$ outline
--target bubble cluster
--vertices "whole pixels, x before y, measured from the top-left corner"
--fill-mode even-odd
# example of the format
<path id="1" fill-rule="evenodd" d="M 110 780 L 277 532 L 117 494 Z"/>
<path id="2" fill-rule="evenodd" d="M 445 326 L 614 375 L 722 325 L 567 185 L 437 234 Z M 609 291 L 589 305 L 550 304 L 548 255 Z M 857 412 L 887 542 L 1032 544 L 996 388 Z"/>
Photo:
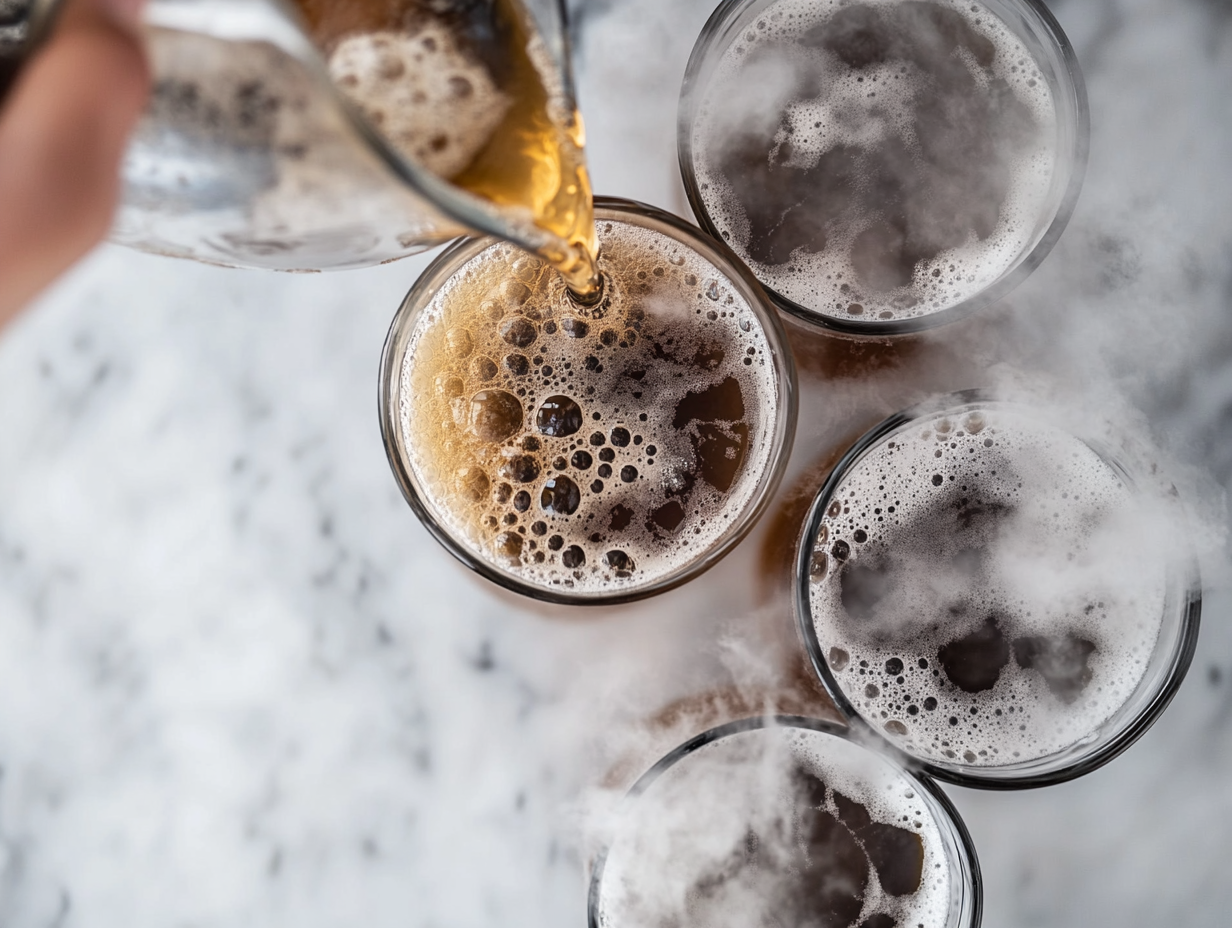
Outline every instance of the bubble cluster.
<path id="1" fill-rule="evenodd" d="M 462 49 L 455 34 L 438 22 L 426 19 L 409 32 L 375 31 L 348 36 L 340 41 L 329 56 L 328 67 L 334 81 L 398 150 L 439 177 L 453 177 L 465 169 L 482 149 L 509 111 L 512 101 L 500 91 L 483 65 Z"/>
<path id="2" fill-rule="evenodd" d="M 770 288 L 819 315 L 862 322 L 892 321 L 928 315 L 961 303 L 999 279 L 1035 244 L 1051 217 L 1045 216 L 1057 163 L 1055 106 L 1048 80 L 1018 37 L 987 8 L 970 0 L 826 2 L 780 0 L 764 10 L 726 50 L 701 98 L 692 130 L 693 164 L 705 210 L 723 237 Z"/>
<path id="3" fill-rule="evenodd" d="M 631 221 L 604 221 L 599 226 L 605 293 L 597 307 L 583 307 L 570 299 L 559 276 L 537 259 L 504 244 L 490 246 L 463 264 L 421 310 L 401 365 L 400 421 L 413 472 L 440 521 L 473 553 L 527 583 L 571 595 L 624 590 L 654 583 L 680 571 L 721 543 L 754 495 L 772 458 L 776 422 L 783 408 L 774 357 L 756 312 L 722 273 L 688 245 Z"/>
<path id="4" fill-rule="evenodd" d="M 607 928 L 670 924 L 688 928 L 742 928 L 749 925 L 822 925 L 844 928 L 871 926 L 948 924 L 952 881 L 943 835 L 949 824 L 937 821 L 933 807 L 912 780 L 884 759 L 837 736 L 806 729 L 761 729 L 729 735 L 695 750 L 664 771 L 630 806 L 604 861 L 599 897 L 599 924 Z"/>
<path id="5" fill-rule="evenodd" d="M 812 619 L 819 645 L 834 679 L 858 714 L 905 750 L 923 759 L 978 766 L 1016 764 L 1055 754 L 1088 738 L 1130 698 L 1144 676 L 1164 619 L 1168 556 L 1144 543 L 1145 502 L 1093 448 L 1051 422 L 1008 404 L 983 403 L 966 406 L 910 422 L 877 442 L 842 476 L 819 523 L 809 581 Z"/>

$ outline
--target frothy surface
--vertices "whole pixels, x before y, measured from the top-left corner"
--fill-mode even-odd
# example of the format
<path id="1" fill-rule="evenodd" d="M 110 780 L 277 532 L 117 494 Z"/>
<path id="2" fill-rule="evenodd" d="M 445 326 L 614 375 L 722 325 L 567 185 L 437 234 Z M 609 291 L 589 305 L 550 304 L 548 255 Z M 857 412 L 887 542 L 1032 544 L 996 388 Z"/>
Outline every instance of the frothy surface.
<path id="1" fill-rule="evenodd" d="M 879 442 L 843 477 L 823 517 L 814 553 L 809 593 L 813 624 L 833 677 L 861 716 L 906 751 L 925 759 L 979 766 L 1019 763 L 1057 753 L 1091 734 L 1124 704 L 1143 677 L 1162 624 L 1167 584 L 1166 554 L 1143 544 L 1143 503 L 1095 450 L 1054 424 L 1008 404 L 976 404 L 910 422 Z"/>
<path id="2" fill-rule="evenodd" d="M 754 310 L 717 267 L 678 240 L 628 221 L 600 221 L 601 267 L 609 283 L 597 308 L 585 309 L 570 301 L 559 275 L 509 245 L 492 245 L 470 260 L 445 282 L 419 317 L 401 365 L 400 421 L 411 469 L 436 517 L 460 543 L 493 566 L 528 584 L 570 594 L 625 592 L 671 577 L 715 546 L 739 519 L 771 462 L 778 411 L 785 406 L 766 335 Z"/>
<path id="3" fill-rule="evenodd" d="M 718 928 L 769 925 L 807 925 L 825 928 L 902 925 L 938 928 L 947 924 L 952 880 L 941 828 L 916 784 L 882 758 L 839 737 L 806 729 L 760 729 L 727 736 L 696 750 L 670 767 L 630 804 L 603 866 L 598 923 L 606 928 Z"/>
<path id="4" fill-rule="evenodd" d="M 1052 217 L 1044 215 L 1055 166 L 1055 109 L 1048 83 L 1031 55 L 1005 24 L 980 4 L 969 2 L 873 0 L 857 3 L 782 0 L 763 11 L 727 49 L 701 99 L 692 132 L 694 168 L 705 210 L 722 235 L 769 287 L 817 314 L 854 321 L 892 321 L 928 315 L 958 304 L 998 280 L 1035 242 Z"/>
<path id="5" fill-rule="evenodd" d="M 407 156 L 438 176 L 449 178 L 463 171 L 483 148 L 509 111 L 511 100 L 497 88 L 484 66 L 461 48 L 451 30 L 427 19 L 410 32 L 379 31 L 352 35 L 342 40 L 328 57 L 331 77 L 395 146 Z"/>

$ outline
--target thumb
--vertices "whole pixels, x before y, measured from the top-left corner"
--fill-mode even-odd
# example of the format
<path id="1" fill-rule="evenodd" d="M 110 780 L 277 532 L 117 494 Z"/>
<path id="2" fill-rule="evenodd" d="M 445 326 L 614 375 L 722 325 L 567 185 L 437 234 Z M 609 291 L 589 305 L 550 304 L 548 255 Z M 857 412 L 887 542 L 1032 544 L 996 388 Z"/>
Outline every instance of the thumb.
<path id="1" fill-rule="evenodd" d="M 98 242 L 107 233 L 118 195 L 120 158 L 148 93 L 149 75 L 136 26 L 141 0 L 70 0 L 51 39 L 27 64 L 0 113 L 0 325 Z"/>

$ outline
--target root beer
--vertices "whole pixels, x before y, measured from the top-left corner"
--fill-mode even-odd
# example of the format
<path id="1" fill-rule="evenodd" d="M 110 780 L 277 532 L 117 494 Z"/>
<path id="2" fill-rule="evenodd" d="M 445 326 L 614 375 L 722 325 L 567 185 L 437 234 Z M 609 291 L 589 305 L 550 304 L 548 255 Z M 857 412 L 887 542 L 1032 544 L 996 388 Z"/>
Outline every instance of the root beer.
<path id="1" fill-rule="evenodd" d="M 411 470 L 436 519 L 469 551 L 520 584 L 568 598 L 633 592 L 679 574 L 727 542 L 783 455 L 776 432 L 792 408 L 781 383 L 781 352 L 764 310 L 718 266 L 690 246 L 630 212 L 610 210 L 599 221 L 604 297 L 592 307 L 579 304 L 543 263 L 504 243 L 484 247 L 429 293 L 398 365 L 398 423 Z"/>
<path id="2" fill-rule="evenodd" d="M 1033 247 L 1041 231 L 1057 161 L 1055 108 L 1049 83 L 1039 64 L 1011 28 L 982 4 L 944 0 L 869 0 L 843 4 L 780 0 L 763 8 L 726 47 L 699 97 L 691 131 L 692 163 L 700 204 L 711 223 L 767 286 L 809 314 L 840 321 L 875 325 L 924 317 L 962 303 L 997 280 Z"/>

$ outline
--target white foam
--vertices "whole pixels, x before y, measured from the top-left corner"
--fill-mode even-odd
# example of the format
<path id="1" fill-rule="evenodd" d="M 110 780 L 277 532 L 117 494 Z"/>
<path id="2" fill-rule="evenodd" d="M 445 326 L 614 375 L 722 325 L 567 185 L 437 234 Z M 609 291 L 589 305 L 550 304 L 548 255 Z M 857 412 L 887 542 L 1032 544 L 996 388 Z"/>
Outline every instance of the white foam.
<path id="1" fill-rule="evenodd" d="M 982 766 L 1013 764 L 1055 754 L 1091 735 L 1127 701 L 1146 671 L 1164 616 L 1167 581 L 1166 555 L 1145 541 L 1146 505 L 1101 456 L 1070 433 L 1021 409 L 1004 403 L 967 406 L 910 423 L 881 440 L 843 478 L 822 521 L 809 597 L 814 627 L 837 683 L 863 718 L 906 750 L 923 758 Z M 993 616 L 1007 644 L 1022 638 L 1079 638 L 1095 646 L 1088 658 L 1089 682 L 1061 697 L 1038 670 L 1018 665 L 1015 646 L 994 685 L 981 692 L 966 692 L 949 681 L 938 655 L 943 646 L 980 629 Z M 863 568 L 868 584 L 863 600 L 852 584 Z M 844 606 L 844 579 L 851 599 Z"/>
<path id="2" fill-rule="evenodd" d="M 775 55 L 783 64 L 807 62 L 822 71 L 818 98 L 782 99 L 782 92 L 794 90 L 794 80 L 749 87 L 748 61 L 760 51 L 792 41 L 850 4 L 836 0 L 780 0 L 766 9 L 726 50 L 701 98 L 692 129 L 693 165 L 705 210 L 721 235 L 750 266 L 763 283 L 794 302 L 821 315 L 852 320 L 848 307 L 858 301 L 861 320 L 899 320 L 929 315 L 964 302 L 1000 279 L 1038 243 L 1052 217 L 1046 214 L 1057 164 L 1056 110 L 1049 85 L 1030 53 L 1009 27 L 982 5 L 966 0 L 933 0 L 958 12 L 997 49 L 988 74 L 971 60 L 967 66 L 981 83 L 992 77 L 1007 81 L 1018 101 L 1028 107 L 1039 128 L 1032 143 L 1016 154 L 1011 165 L 1013 178 L 992 234 L 982 241 L 972 234 L 966 243 L 917 264 L 911 284 L 881 293 L 863 287 L 855 298 L 849 288 L 858 287 L 858 277 L 849 256 L 853 241 L 868 225 L 833 231 L 824 251 L 812 255 L 797 249 L 788 263 L 768 266 L 750 258 L 748 220 L 714 159 L 741 120 L 776 120 L 785 113 L 792 126 L 793 163 L 808 166 L 838 144 L 871 147 L 894 134 L 911 144 L 912 97 L 922 75 L 904 72 L 903 62 L 893 61 L 854 72 L 837 63 L 775 47 Z M 899 5 L 903 0 L 861 0 L 862 5 L 885 8 Z M 743 108 L 750 92 L 761 95 L 756 109 Z"/>
<path id="3" fill-rule="evenodd" d="M 498 89 L 485 68 L 461 50 L 454 35 L 442 25 L 431 21 L 420 24 L 414 32 L 375 31 L 350 36 L 342 40 L 330 55 L 328 63 L 331 77 L 398 149 L 436 175 L 449 179 L 464 170 L 481 150 L 509 111 L 512 101 Z"/>
<path id="4" fill-rule="evenodd" d="M 801 814 L 790 777 L 797 768 L 811 773 L 833 790 L 863 805 L 874 822 L 905 829 L 919 836 L 923 847 L 922 879 L 918 891 L 893 897 L 883 889 L 874 866 L 862 897 L 862 909 L 853 926 L 879 912 L 894 917 L 899 925 L 947 926 L 955 883 L 943 834 L 950 827 L 939 823 L 917 784 L 882 757 L 837 736 L 807 729 L 766 728 L 732 734 L 694 750 L 665 771 L 640 795 L 629 800 L 605 860 L 598 903 L 599 923 L 604 928 L 629 928 L 667 924 L 719 928 L 767 924 L 767 905 L 782 874 L 764 872 L 751 879 L 732 878 L 710 888 L 703 910 L 688 892 L 703 877 L 720 871 L 735 849 L 745 848 L 750 830 L 758 836 L 762 859 L 775 858 L 771 841 L 792 842 L 788 824 Z M 838 817 L 833 798 L 828 795 L 825 810 Z"/>
<path id="5" fill-rule="evenodd" d="M 626 222 L 599 221 L 600 267 L 607 277 L 611 306 L 602 319 L 590 319 L 569 301 L 558 274 L 508 245 L 493 245 L 470 260 L 441 287 L 419 319 L 400 367 L 400 420 L 413 474 L 433 502 L 434 516 L 473 554 L 524 582 L 561 593 L 584 594 L 630 591 L 674 575 L 708 552 L 728 534 L 755 495 L 772 459 L 777 412 L 784 408 L 769 342 L 754 310 L 715 266 L 687 246 L 658 232 Z M 691 440 L 696 424 L 673 428 L 673 412 L 685 395 L 716 387 L 731 379 L 738 385 L 744 408 L 743 422 L 720 422 L 714 428 L 728 439 L 747 426 L 744 461 L 726 492 L 704 480 Z M 523 515 L 489 491 L 473 504 L 455 489 L 455 470 L 473 465 L 487 474 L 493 491 L 499 490 L 501 462 L 522 454 L 527 437 L 542 445 L 531 453 L 541 472 L 524 486 L 509 480 L 509 491 L 528 493 L 529 507 Z M 523 410 L 522 426 L 505 441 L 481 442 L 467 426 L 471 399 L 483 389 L 500 389 L 516 396 Z M 580 406 L 583 418 L 579 432 L 561 437 L 543 435 L 535 419 L 547 397 L 567 395 Z M 577 485 L 581 504 L 572 515 L 549 513 L 540 502 L 546 481 L 562 473 Z M 536 341 L 522 350 L 502 341 L 501 328 L 514 318 L 529 322 Z M 677 527 L 647 529 L 651 510 L 681 503 Z M 461 358 L 450 360 L 443 335 L 465 327 L 472 347 Z M 565 319 L 584 321 L 589 331 L 579 339 L 565 334 Z M 691 361 L 717 346 L 723 354 L 712 369 Z M 521 354 L 531 371 L 520 377 L 502 359 Z M 575 544 L 584 552 L 585 565 L 566 565 L 565 556 Z M 622 551 L 635 565 L 621 571 L 607 555 Z M 498 551 L 501 540 L 522 548 L 515 558 Z M 491 359 L 498 372 L 485 380 L 480 357 Z M 618 428 L 628 432 L 627 445 L 617 446 L 612 438 Z M 592 459 L 588 467 L 572 463 L 579 451 Z M 655 358 L 656 351 L 671 354 L 680 364 Z M 691 481 L 695 486 L 686 499 L 677 492 Z"/>

